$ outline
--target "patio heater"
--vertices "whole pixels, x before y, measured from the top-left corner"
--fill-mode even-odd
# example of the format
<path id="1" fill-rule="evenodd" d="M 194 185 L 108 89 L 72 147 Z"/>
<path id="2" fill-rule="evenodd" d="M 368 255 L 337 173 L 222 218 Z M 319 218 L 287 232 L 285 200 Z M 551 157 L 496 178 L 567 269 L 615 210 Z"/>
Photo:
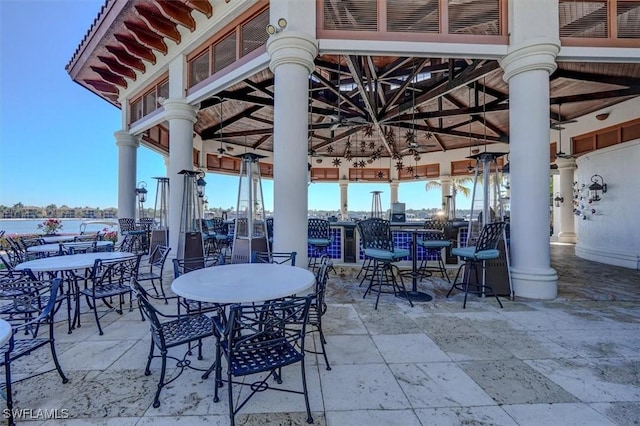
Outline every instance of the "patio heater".
<path id="1" fill-rule="evenodd" d="M 232 250 L 232 263 L 252 263 L 252 252 L 269 252 L 267 241 L 267 229 L 259 163 L 259 159 L 265 157 L 252 153 L 246 153 L 235 157 L 241 158 L 236 214 L 233 245 Z"/>
<path id="2" fill-rule="evenodd" d="M 382 218 L 382 214 L 381 199 L 380 195 L 383 191 L 371 191 L 372 197 L 372 201 L 370 215 L 371 218 Z"/>
<path id="3" fill-rule="evenodd" d="M 179 236 L 177 257 L 187 261 L 191 259 L 195 262 L 203 263 L 204 253 L 204 249 L 201 225 L 202 227 L 201 218 L 200 199 L 203 195 L 204 187 L 204 172 L 199 170 L 183 170 L 178 173 L 183 175 L 184 179 L 184 188 L 182 205 L 180 231 Z"/>
<path id="4" fill-rule="evenodd" d="M 167 246 L 169 244 L 168 237 L 168 208 L 169 186 L 169 177 L 152 177 L 157 180 L 156 196 L 153 217 L 153 222 L 154 226 L 151 232 L 150 254 L 157 245 L 163 245 Z"/>
<path id="5" fill-rule="evenodd" d="M 483 226 L 495 220 L 495 212 L 490 209 L 490 187 L 494 185 L 494 199 L 497 200 L 501 179 L 499 179 L 497 159 L 507 154 L 500 152 L 482 152 L 466 157 L 475 160 L 475 171 L 471 205 L 471 211 L 466 246 L 473 245 L 481 232 Z M 498 259 L 485 261 L 485 271 L 480 279 L 493 283 L 493 289 L 497 294 L 508 295 L 513 299 L 513 288 L 511 283 L 509 249 L 505 230 L 503 230 L 502 241 L 498 247 L 502 253 Z M 482 188 L 483 192 L 481 218 L 479 217 L 475 228 L 473 219 L 476 191 L 479 180 L 479 170 L 480 166 L 482 171 Z M 502 209 L 500 207 L 497 219 L 504 220 Z M 494 172 L 493 180 L 491 176 L 492 167 Z"/>

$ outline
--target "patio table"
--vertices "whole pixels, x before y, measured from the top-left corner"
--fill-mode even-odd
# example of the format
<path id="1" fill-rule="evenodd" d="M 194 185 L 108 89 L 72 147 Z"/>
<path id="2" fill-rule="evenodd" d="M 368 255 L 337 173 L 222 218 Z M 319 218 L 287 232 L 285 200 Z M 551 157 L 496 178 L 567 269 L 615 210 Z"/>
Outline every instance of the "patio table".
<path id="1" fill-rule="evenodd" d="M 61 246 L 60 248 L 60 243 L 53 243 L 49 244 L 45 244 L 34 246 L 27 247 L 27 251 L 30 253 L 56 253 L 60 252 Z M 113 241 L 96 241 L 96 248 L 108 248 L 113 246 Z M 82 244 L 88 244 L 86 243 L 79 243 Z"/>
<path id="2" fill-rule="evenodd" d="M 199 269 L 186 273 L 175 279 L 171 286 L 172 291 L 179 296 L 198 301 L 224 304 L 231 303 L 241 303 L 260 302 L 279 298 L 301 293 L 312 287 L 315 282 L 315 277 L 313 273 L 303 268 L 287 265 L 263 263 L 252 263 L 248 264 L 231 264 Z"/>
<path id="3" fill-rule="evenodd" d="M 4 319 L 0 319 L 0 347 L 4 345 L 4 344 L 8 342 L 12 334 L 12 328 L 10 324 L 5 320 Z"/>
<path id="4" fill-rule="evenodd" d="M 74 241 L 77 234 L 72 235 L 51 236 L 47 236 L 39 237 L 41 239 L 47 244 L 52 243 L 57 243 Z"/>
<path id="5" fill-rule="evenodd" d="M 106 260 L 125 260 L 137 256 L 133 253 L 127 252 L 94 252 L 92 253 L 83 253 L 65 256 L 58 256 L 46 257 L 25 262 L 16 265 L 15 269 L 19 271 L 28 269 L 35 273 L 48 273 L 55 276 L 58 272 L 67 273 L 70 279 L 66 280 L 68 284 L 68 291 L 70 291 L 72 282 L 75 284 L 73 288 L 76 296 L 77 296 L 77 286 L 76 277 L 73 272 L 79 270 L 87 270 L 93 267 L 97 259 Z M 80 317 L 80 298 L 75 297 L 75 311 L 73 324 L 69 323 L 69 334 L 75 326 L 75 319 Z M 70 316 L 70 305 L 68 308 Z"/>
<path id="6" fill-rule="evenodd" d="M 421 228 L 416 228 L 412 229 L 402 229 L 403 232 L 411 233 L 412 237 L 412 245 L 411 249 L 412 261 L 412 270 L 404 273 L 401 275 L 411 277 L 412 282 L 412 286 L 411 290 L 406 291 L 406 297 L 412 301 L 417 302 L 425 302 L 430 301 L 434 298 L 430 295 L 417 289 L 417 279 L 425 276 L 425 274 L 418 271 L 417 268 L 417 238 L 418 234 L 431 233 L 441 233 L 441 231 L 437 230 Z M 403 293 L 399 293 L 397 297 L 405 297 Z"/>

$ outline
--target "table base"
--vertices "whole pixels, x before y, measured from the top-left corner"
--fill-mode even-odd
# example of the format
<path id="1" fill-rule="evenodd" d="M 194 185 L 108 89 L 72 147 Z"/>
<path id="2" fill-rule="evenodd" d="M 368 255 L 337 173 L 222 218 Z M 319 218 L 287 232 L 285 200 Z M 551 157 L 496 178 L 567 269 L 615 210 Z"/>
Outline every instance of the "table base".
<path id="1" fill-rule="evenodd" d="M 427 302 L 433 300 L 432 296 L 426 293 L 418 291 L 406 291 L 406 295 L 405 297 L 405 293 L 398 293 L 397 296 L 398 297 L 405 299 L 411 300 L 413 302 Z"/>

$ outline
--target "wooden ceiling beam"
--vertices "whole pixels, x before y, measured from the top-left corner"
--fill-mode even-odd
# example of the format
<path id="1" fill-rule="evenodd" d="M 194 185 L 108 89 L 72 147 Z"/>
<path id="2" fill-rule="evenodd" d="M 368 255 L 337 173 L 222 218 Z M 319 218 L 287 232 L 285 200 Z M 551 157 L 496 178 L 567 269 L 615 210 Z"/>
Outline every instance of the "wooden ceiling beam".
<path id="1" fill-rule="evenodd" d="M 380 112 L 380 116 L 384 116 L 390 107 L 391 106 L 395 105 L 399 98 L 404 94 L 414 78 L 429 60 L 430 59 L 423 59 L 418 66 L 414 68 L 412 72 L 407 79 L 403 81 L 401 87 L 398 88 L 389 100 L 387 104 Z"/>
<path id="2" fill-rule="evenodd" d="M 137 14 L 142 21 L 145 22 L 148 27 L 158 33 L 162 36 L 174 41 L 176 44 L 180 44 L 181 38 L 179 31 L 177 29 L 177 25 L 167 18 L 150 2 L 142 2 L 144 3 L 139 3 L 134 6 Z"/>
<path id="3" fill-rule="evenodd" d="M 160 52 L 166 55 L 168 52 L 168 48 L 163 38 L 141 23 L 132 21 L 124 21 L 124 25 L 132 36 L 141 44 L 146 47 Z"/>
<path id="4" fill-rule="evenodd" d="M 222 138 L 222 132 L 224 128 L 244 118 L 248 117 L 255 112 L 263 108 L 262 106 L 254 105 L 239 113 L 233 116 L 222 121 L 222 123 L 218 123 L 208 128 L 201 131 L 200 134 L 202 140 L 207 140 L 211 139 Z"/>
<path id="5" fill-rule="evenodd" d="M 346 103 L 354 108 L 362 114 L 363 118 L 366 118 L 366 112 L 364 108 L 356 103 L 352 98 L 344 94 L 340 93 L 338 86 L 340 82 L 333 83 L 332 81 L 328 80 L 318 72 L 314 71 L 312 76 L 316 77 L 323 86 L 325 88 L 338 97 L 336 98 L 342 99 Z"/>
<path id="6" fill-rule="evenodd" d="M 602 99 L 628 97 L 640 95 L 640 86 L 636 86 L 625 89 L 612 90 L 606 91 L 564 96 L 555 97 L 550 99 L 550 103 L 554 105 L 570 103 L 575 103 Z"/>
<path id="7" fill-rule="evenodd" d="M 272 136 L 270 135 L 265 135 L 261 137 L 260 137 L 257 142 L 253 144 L 251 148 L 255 150 L 256 149 L 257 149 Z"/>
<path id="8" fill-rule="evenodd" d="M 196 24 L 195 20 L 191 15 L 192 9 L 182 3 L 172 0 L 156 0 L 156 4 L 160 12 L 168 19 L 175 23 L 183 26 L 193 32 L 196 28 Z"/>
<path id="9" fill-rule="evenodd" d="M 267 87 L 271 86 L 273 83 L 270 84 L 265 82 L 257 83 L 252 82 L 250 79 L 244 79 L 243 82 L 248 86 L 254 89 L 254 90 L 262 93 L 273 99 L 274 97 L 274 93 L 266 88 Z"/>
<path id="10" fill-rule="evenodd" d="M 361 93 L 361 96 L 365 103 L 365 108 L 369 114 L 371 121 L 388 153 L 391 155 L 392 151 L 386 135 L 381 126 L 378 120 L 377 113 L 373 108 L 366 94 L 365 86 L 362 80 L 362 73 L 357 62 L 357 57 L 347 56 L 347 64 L 352 74 Z"/>
<path id="11" fill-rule="evenodd" d="M 597 74 L 573 71 L 558 69 L 552 76 L 553 79 L 562 78 L 580 81 L 588 81 L 598 83 L 616 85 L 626 87 L 630 87 L 630 85 L 636 85 L 640 86 L 640 79 L 625 77 L 612 76 Z"/>
<path id="12" fill-rule="evenodd" d="M 134 38 L 129 35 L 115 33 L 114 36 L 116 39 L 129 54 L 140 59 L 143 59 L 155 65 L 156 61 L 155 55 L 152 50 L 141 44 Z"/>
<path id="13" fill-rule="evenodd" d="M 402 122 L 395 125 L 397 127 L 409 129 L 414 129 L 420 131 L 430 132 L 434 134 L 453 136 L 464 138 L 469 138 L 483 140 L 485 136 L 482 134 L 472 133 L 454 130 L 451 128 L 442 128 L 427 126 L 419 124 L 412 125 L 411 123 L 406 123 Z M 508 142 L 508 137 L 493 136 L 487 135 L 487 141 L 494 142 Z M 455 127 L 458 127 L 465 124 L 463 122 Z"/>
<path id="14" fill-rule="evenodd" d="M 135 81 L 137 77 L 135 71 L 128 67 L 123 65 L 114 58 L 97 55 L 98 59 L 112 72 L 123 77 L 131 79 Z"/>
<path id="15" fill-rule="evenodd" d="M 312 147 L 313 150 L 317 150 L 334 143 L 338 142 L 343 139 L 348 137 L 359 131 L 359 129 L 357 128 L 353 128 L 345 131 L 339 134 L 334 136 L 331 141 L 323 142 Z"/>
<path id="16" fill-rule="evenodd" d="M 125 50 L 119 47 L 110 45 L 106 45 L 105 47 L 110 53 L 114 55 L 115 59 L 119 62 L 124 66 L 128 66 L 144 73 L 146 71 L 146 67 L 141 59 L 137 57 L 132 55 Z"/>

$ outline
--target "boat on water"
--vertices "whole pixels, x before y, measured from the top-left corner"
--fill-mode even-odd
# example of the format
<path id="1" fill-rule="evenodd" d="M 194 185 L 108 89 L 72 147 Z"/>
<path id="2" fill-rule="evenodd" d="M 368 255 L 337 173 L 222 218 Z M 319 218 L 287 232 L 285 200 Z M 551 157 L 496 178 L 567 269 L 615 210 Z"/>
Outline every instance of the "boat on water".
<path id="1" fill-rule="evenodd" d="M 99 232 L 103 234 L 110 232 L 117 232 L 119 225 L 117 221 L 99 220 L 88 220 L 80 223 L 79 232 L 82 235 L 92 233 L 97 233 Z"/>

